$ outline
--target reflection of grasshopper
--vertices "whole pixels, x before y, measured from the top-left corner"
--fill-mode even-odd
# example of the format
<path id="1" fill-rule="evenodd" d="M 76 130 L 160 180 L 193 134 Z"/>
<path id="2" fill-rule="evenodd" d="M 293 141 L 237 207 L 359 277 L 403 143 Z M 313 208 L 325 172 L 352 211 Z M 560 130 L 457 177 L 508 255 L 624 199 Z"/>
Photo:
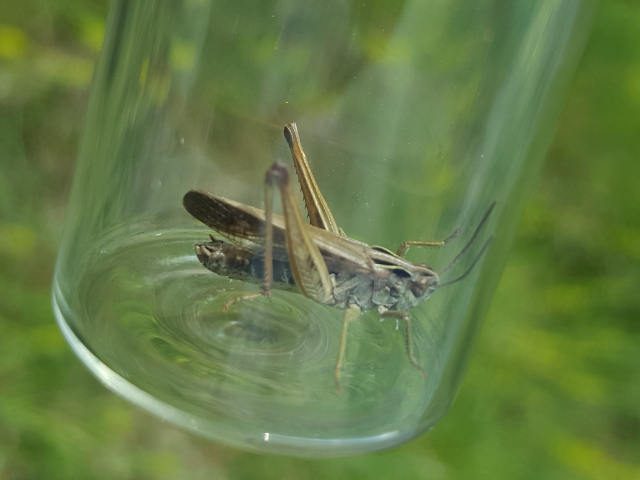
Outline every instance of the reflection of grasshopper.
<path id="1" fill-rule="evenodd" d="M 395 254 L 384 248 L 369 245 L 350 238 L 339 228 L 317 185 L 303 151 L 295 123 L 284 126 L 284 134 L 290 148 L 311 225 L 305 223 L 293 192 L 287 167 L 276 161 L 266 173 L 265 211 L 201 191 L 189 191 L 182 202 L 189 213 L 218 233 L 226 241 L 216 240 L 212 235 L 210 242 L 195 245 L 195 251 L 202 264 L 211 271 L 230 278 L 263 284 L 262 292 L 247 294 L 229 301 L 223 306 L 223 310 L 240 301 L 270 295 L 271 288 L 292 289 L 297 287 L 302 294 L 317 302 L 345 310 L 335 374 L 335 386 L 341 393 L 340 376 L 344 362 L 348 325 L 365 310 L 378 309 L 381 318 L 393 318 L 404 321 L 407 354 L 412 365 L 426 374 L 413 355 L 410 317 L 407 311 L 426 300 L 440 287 L 459 281 L 469 273 L 488 245 L 488 240 L 468 269 L 457 278 L 446 283 L 439 283 L 439 275 L 427 264 L 414 264 L 403 258 L 410 246 L 438 247 L 446 244 L 459 233 L 459 229 L 443 241 L 409 241 L 402 243 Z M 443 272 L 447 271 L 470 247 L 493 208 L 492 204 L 466 245 Z M 274 184 L 279 188 L 284 216 L 272 213 Z"/>

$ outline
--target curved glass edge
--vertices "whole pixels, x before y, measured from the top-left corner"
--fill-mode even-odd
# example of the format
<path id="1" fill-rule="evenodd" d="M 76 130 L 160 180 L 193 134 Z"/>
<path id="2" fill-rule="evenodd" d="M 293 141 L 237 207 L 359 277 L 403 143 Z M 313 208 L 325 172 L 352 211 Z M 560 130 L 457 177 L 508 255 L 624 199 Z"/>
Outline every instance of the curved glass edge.
<path id="1" fill-rule="evenodd" d="M 53 279 L 52 304 L 58 326 L 64 338 L 76 355 L 94 376 L 107 388 L 126 400 L 144 409 L 160 419 L 190 432 L 227 445 L 259 453 L 279 454 L 302 457 L 343 457 L 363 454 L 390 449 L 406 442 L 425 432 L 429 427 L 406 432 L 394 431 L 373 437 L 347 439 L 323 440 L 286 436 L 265 432 L 251 436 L 241 436 L 235 431 L 209 420 L 186 413 L 158 399 L 131 383 L 115 372 L 97 358 L 79 339 L 67 322 L 60 307 L 65 303 L 56 278 Z"/>

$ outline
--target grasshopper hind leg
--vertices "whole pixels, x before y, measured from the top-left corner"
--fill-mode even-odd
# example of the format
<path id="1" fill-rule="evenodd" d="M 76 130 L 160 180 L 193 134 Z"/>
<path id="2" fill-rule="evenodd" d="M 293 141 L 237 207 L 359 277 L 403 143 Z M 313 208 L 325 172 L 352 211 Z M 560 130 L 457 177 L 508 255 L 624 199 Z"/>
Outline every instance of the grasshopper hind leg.
<path id="1" fill-rule="evenodd" d="M 271 287 L 273 283 L 273 256 L 272 252 L 273 246 L 273 191 L 274 175 L 272 174 L 273 166 L 267 172 L 265 187 L 265 246 L 264 269 L 264 283 L 261 291 L 256 293 L 248 293 L 235 298 L 225 303 L 222 308 L 223 311 L 236 304 L 242 301 L 247 301 L 262 297 L 271 298 Z"/>

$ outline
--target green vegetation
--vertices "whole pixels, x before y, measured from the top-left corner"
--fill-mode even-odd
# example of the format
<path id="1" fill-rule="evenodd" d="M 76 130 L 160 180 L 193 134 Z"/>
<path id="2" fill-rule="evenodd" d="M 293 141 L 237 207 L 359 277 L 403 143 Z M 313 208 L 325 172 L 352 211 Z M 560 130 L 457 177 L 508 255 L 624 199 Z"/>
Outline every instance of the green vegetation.
<path id="1" fill-rule="evenodd" d="M 75 358 L 56 327 L 50 305 L 50 281 L 94 60 L 102 38 L 106 8 L 105 0 L 2 1 L 0 24 L 0 479 L 262 479 L 486 479 L 640 479 L 640 187 L 640 41 L 640 4 L 627 0 L 609 0 L 602 5 L 566 105 L 542 175 L 529 203 L 516 244 L 484 327 L 465 382 L 448 416 L 430 433 L 391 452 L 339 460 L 304 460 L 244 453 L 197 438 L 149 416 L 103 388 Z"/>

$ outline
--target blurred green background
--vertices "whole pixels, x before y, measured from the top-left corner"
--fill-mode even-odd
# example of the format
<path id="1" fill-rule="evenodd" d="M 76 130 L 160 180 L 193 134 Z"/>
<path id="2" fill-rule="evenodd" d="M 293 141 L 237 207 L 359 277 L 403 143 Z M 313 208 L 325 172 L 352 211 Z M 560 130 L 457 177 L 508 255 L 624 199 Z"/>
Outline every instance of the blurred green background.
<path id="1" fill-rule="evenodd" d="M 101 44 L 107 8 L 107 0 L 58 0 L 49 2 L 0 0 L 0 309 L 0 479 L 358 479 L 640 479 L 640 175 L 640 2 L 629 0 L 608 0 L 601 4 L 592 33 L 574 81 L 542 173 L 526 211 L 517 240 L 486 321 L 468 373 L 451 411 L 433 431 L 402 447 L 384 453 L 337 460 L 305 460 L 245 453 L 194 437 L 143 412 L 103 388 L 76 359 L 59 334 L 50 306 L 50 282 L 95 58 Z"/>

